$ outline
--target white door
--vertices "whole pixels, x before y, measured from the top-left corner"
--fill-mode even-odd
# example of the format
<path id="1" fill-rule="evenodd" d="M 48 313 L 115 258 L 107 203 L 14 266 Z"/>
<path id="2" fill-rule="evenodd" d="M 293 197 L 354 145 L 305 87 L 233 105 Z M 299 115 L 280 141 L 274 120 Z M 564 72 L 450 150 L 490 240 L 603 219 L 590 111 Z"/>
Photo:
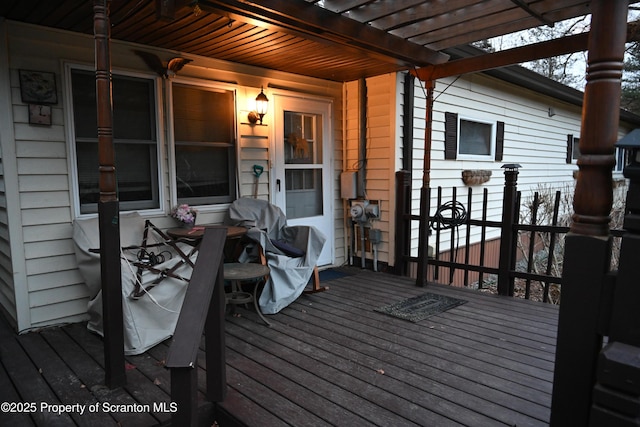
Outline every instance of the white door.
<path id="1" fill-rule="evenodd" d="M 281 208 L 286 213 L 288 225 L 311 225 L 317 227 L 328 238 L 317 265 L 326 265 L 333 263 L 334 243 L 334 230 L 332 206 L 331 163 L 332 137 L 331 114 L 331 102 L 322 100 L 311 100 L 274 94 L 275 161 L 273 167 L 273 203 Z"/>

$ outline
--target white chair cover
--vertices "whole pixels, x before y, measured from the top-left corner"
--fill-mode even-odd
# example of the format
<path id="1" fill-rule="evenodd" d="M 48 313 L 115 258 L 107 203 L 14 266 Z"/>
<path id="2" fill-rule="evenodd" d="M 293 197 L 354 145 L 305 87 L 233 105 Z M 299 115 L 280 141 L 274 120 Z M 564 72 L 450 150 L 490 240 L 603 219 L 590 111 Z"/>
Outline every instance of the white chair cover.
<path id="1" fill-rule="evenodd" d="M 188 283 L 186 281 L 171 277 L 165 277 L 145 295 L 136 299 L 130 297 L 136 285 L 136 267 L 130 263 L 137 260 L 137 248 L 122 251 L 121 262 L 122 291 L 125 355 L 133 355 L 142 353 L 173 335 Z M 98 224 L 98 218 L 77 219 L 74 223 L 73 239 L 75 244 L 78 267 L 90 291 L 90 300 L 88 304 L 88 312 L 89 316 L 88 329 L 103 336 L 102 298 L 99 254 L 90 250 L 100 248 Z M 142 242 L 145 220 L 136 213 L 120 214 L 121 247 L 139 246 Z M 165 257 L 163 262 L 152 267 L 156 270 L 166 270 L 184 261 L 171 246 L 156 246 L 148 249 Z M 143 270 L 141 286 L 146 287 L 160 277 L 158 273 L 150 270 Z M 179 277 L 190 278 L 192 269 L 186 262 L 173 272 Z M 163 241 L 150 230 L 148 237 L 148 244 Z M 191 248 L 187 245 L 180 244 L 184 249 L 187 254 Z M 189 258 L 195 263 L 196 253 Z"/>
<path id="2" fill-rule="evenodd" d="M 287 306 L 301 295 L 310 279 L 326 240 L 326 236 L 313 226 L 287 226 L 286 217 L 280 208 L 264 200 L 249 198 L 241 198 L 232 203 L 226 221 L 228 225 L 245 226 L 249 227 L 247 236 L 259 244 L 263 250 L 270 270 L 270 274 L 259 299 L 259 305 L 263 314 L 275 314 Z M 304 255 L 300 257 L 292 257 L 276 246 L 273 242 L 281 242 L 303 251 Z"/>

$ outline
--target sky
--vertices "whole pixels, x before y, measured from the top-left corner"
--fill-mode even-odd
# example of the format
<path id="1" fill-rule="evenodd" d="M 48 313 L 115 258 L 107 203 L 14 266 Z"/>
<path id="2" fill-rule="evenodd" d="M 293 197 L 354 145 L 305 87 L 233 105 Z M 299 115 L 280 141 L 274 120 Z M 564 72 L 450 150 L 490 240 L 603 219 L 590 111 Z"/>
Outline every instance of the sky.
<path id="1" fill-rule="evenodd" d="M 538 37 L 532 34 L 531 30 L 522 31 L 490 39 L 489 41 L 494 48 L 498 51 L 553 38 L 560 37 L 565 30 L 570 34 L 578 34 L 589 30 L 590 20 L 590 15 L 557 23 L 553 28 L 547 26 L 539 27 L 544 34 Z M 571 66 L 567 72 L 573 76 L 574 81 L 566 83 L 570 86 L 580 90 L 584 90 L 586 69 L 587 56 L 586 52 L 577 52 L 571 56 Z M 628 22 L 640 19 L 640 11 L 630 8 L 628 18 Z M 520 64 L 527 68 L 531 68 L 529 63 Z"/>

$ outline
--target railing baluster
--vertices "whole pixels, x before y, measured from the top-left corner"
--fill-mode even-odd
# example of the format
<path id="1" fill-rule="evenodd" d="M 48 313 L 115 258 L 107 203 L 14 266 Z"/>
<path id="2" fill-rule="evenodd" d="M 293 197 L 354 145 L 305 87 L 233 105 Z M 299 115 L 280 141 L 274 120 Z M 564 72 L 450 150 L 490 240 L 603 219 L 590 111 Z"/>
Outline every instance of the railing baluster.
<path id="1" fill-rule="evenodd" d="M 536 234 L 535 230 L 530 230 L 529 235 L 528 253 L 527 272 L 529 273 L 534 272 L 534 266 Z M 539 192 L 534 193 L 533 205 L 531 209 L 531 219 L 530 217 L 531 225 L 533 226 L 537 225 L 537 218 L 538 208 L 540 201 Z M 531 279 L 527 277 L 525 284 L 525 300 L 530 298 L 531 283 Z"/>
<path id="2" fill-rule="evenodd" d="M 471 245 L 470 242 L 471 229 L 470 218 L 472 207 L 472 188 L 470 187 L 468 188 L 467 203 L 467 212 L 466 225 L 465 248 L 465 264 L 467 267 L 470 263 L 470 253 L 469 249 Z M 468 287 L 469 283 L 469 269 L 465 268 L 464 273 L 464 280 L 463 282 L 465 287 Z"/>
<path id="3" fill-rule="evenodd" d="M 437 262 L 440 258 L 440 237 L 441 235 L 439 227 L 436 227 L 435 247 L 434 256 Z M 436 206 L 440 206 L 442 203 L 442 187 L 439 186 L 437 189 L 437 201 Z M 440 265 L 437 265 L 434 271 L 434 280 L 439 280 Z M 431 216 L 430 219 L 431 221 Z"/>
<path id="4" fill-rule="evenodd" d="M 488 189 L 484 187 L 483 194 L 482 216 L 481 235 L 479 261 L 479 265 L 485 265 L 485 256 L 486 234 L 486 227 L 488 203 Z M 480 270 L 479 275 L 478 283 L 479 283 L 478 289 L 482 289 L 484 279 L 482 270 L 481 272 Z"/>
<path id="5" fill-rule="evenodd" d="M 453 226 L 449 228 L 451 229 L 450 238 L 450 255 L 449 259 L 452 264 L 457 262 L 457 252 L 456 235 L 459 240 L 459 235 L 456 234 L 458 231 L 456 227 Z M 456 206 L 457 196 L 457 187 L 452 187 L 452 196 L 451 200 L 452 206 Z M 452 284 L 453 282 L 455 271 L 455 269 L 452 265 L 449 269 L 449 283 L 447 284 Z M 438 205 L 441 206 L 441 204 Z M 452 213 L 453 216 L 453 210 Z"/>
<path id="6" fill-rule="evenodd" d="M 556 244 L 557 232 L 551 230 L 549 241 L 549 251 L 547 259 L 546 275 L 551 275 L 553 264 L 554 266 L 555 254 L 555 248 Z M 552 226 L 556 227 L 558 222 L 561 195 L 561 191 L 556 191 L 555 195 L 554 206 L 552 221 Z M 543 302 L 549 302 L 550 281 L 543 281 L 544 287 Z"/>

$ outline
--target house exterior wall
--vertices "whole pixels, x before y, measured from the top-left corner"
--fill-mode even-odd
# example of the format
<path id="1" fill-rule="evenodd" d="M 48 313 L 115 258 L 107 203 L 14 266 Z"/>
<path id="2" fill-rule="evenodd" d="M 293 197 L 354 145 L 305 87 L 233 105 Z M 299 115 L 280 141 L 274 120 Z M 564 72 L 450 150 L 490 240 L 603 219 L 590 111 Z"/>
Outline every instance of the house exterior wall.
<path id="1" fill-rule="evenodd" d="M 480 219 L 482 191 L 486 188 L 489 194 L 488 214 L 487 219 L 499 222 L 502 212 L 501 205 L 504 186 L 504 164 L 519 164 L 518 189 L 522 191 L 523 200 L 540 188 L 573 189 L 575 183 L 574 174 L 578 169 L 575 161 L 567 163 L 567 135 L 571 134 L 579 139 L 581 123 L 581 107 L 536 93 L 527 89 L 480 73 L 437 80 L 434 95 L 430 188 L 443 187 L 443 203 L 451 199 L 451 189 L 455 187 L 458 193 L 457 200 L 466 205 L 467 187 L 461 179 L 463 170 L 488 170 L 492 174 L 489 182 L 471 187 L 478 200 L 471 213 L 472 217 Z M 504 155 L 502 160 L 471 160 L 467 159 L 445 160 L 445 112 L 453 112 L 466 117 L 493 122 L 504 121 Z M 419 214 L 420 188 L 422 184 L 426 98 L 422 83 L 416 79 L 415 86 L 414 142 L 412 180 L 412 213 Z M 418 223 L 412 225 L 411 255 L 417 256 L 418 238 Z M 632 129 L 629 124 L 621 123 L 619 132 L 621 137 Z M 437 208 L 436 192 L 434 189 L 431 200 L 432 212 Z M 487 234 L 487 239 L 499 238 L 499 230 L 494 230 Z M 614 179 L 623 181 L 622 172 L 614 172 Z M 471 235 L 471 243 L 479 242 L 479 235 Z M 464 241 L 465 231 L 460 229 L 460 241 Z M 548 112 L 551 107 L 555 113 L 552 117 Z M 450 246 L 446 240 L 444 247 Z"/>
<path id="2" fill-rule="evenodd" d="M 364 190 L 358 195 L 358 199 L 364 199 L 378 203 L 380 211 L 380 219 L 372 220 L 365 227 L 380 230 L 381 241 L 377 246 L 375 256 L 373 247 L 369 242 L 367 231 L 365 231 L 365 257 L 372 261 L 376 256 L 379 262 L 392 265 L 394 260 L 394 248 L 392 243 L 395 239 L 395 172 L 401 162 L 401 145 L 399 140 L 401 133 L 401 117 L 399 107 L 398 90 L 402 88 L 401 75 L 396 72 L 365 79 L 366 91 L 366 112 L 365 159 L 360 158 L 361 123 L 360 114 L 360 83 L 357 81 L 345 83 L 345 124 L 346 130 L 344 150 L 344 171 L 357 171 L 361 167 L 364 174 Z M 360 236 L 357 225 L 355 229 L 348 214 L 348 203 L 345 202 L 345 212 L 347 216 L 345 223 L 349 236 L 356 234 L 355 245 L 351 253 L 359 258 L 362 257 Z"/>
<path id="3" fill-rule="evenodd" d="M 0 303 L 19 332 L 47 325 L 85 320 L 89 293 L 77 269 L 72 238 L 73 221 L 79 214 L 73 191 L 73 170 L 69 106 L 72 94 L 65 78 L 66 66 L 70 64 L 94 65 L 94 42 L 93 37 L 1 20 L 0 25 L 0 90 L 0 99 L 0 167 Z M 205 58 L 195 58 L 194 62 L 180 72 L 175 81 L 219 85 L 233 89 L 236 93 L 238 197 L 253 196 L 254 177 L 252 168 L 255 163 L 265 166 L 258 189 L 258 197 L 270 198 L 270 179 L 274 146 L 271 111 L 264 118 L 265 126 L 247 125 L 248 100 L 254 99 L 262 85 L 269 97 L 269 86 L 278 87 L 279 92 L 334 99 L 332 149 L 334 154 L 333 165 L 337 184 L 343 160 L 341 112 L 343 88 L 341 84 Z M 20 69 L 54 72 L 56 76 L 58 103 L 52 106 L 52 126 L 29 125 L 27 106 L 21 99 L 18 73 Z M 167 215 L 175 199 L 171 188 L 172 176 L 170 129 L 166 86 L 168 82 L 157 78 L 159 128 L 160 132 L 162 184 L 161 209 L 140 213 L 161 228 L 174 227 L 176 222 Z M 154 75 L 131 50 L 145 47 L 112 40 L 111 44 L 112 70 Z M 341 264 L 345 257 L 343 217 L 343 204 L 336 184 L 334 194 L 335 250 L 335 264 Z M 199 208 L 198 224 L 220 223 L 224 220 L 227 204 Z M 155 51 L 163 58 L 180 53 Z"/>

